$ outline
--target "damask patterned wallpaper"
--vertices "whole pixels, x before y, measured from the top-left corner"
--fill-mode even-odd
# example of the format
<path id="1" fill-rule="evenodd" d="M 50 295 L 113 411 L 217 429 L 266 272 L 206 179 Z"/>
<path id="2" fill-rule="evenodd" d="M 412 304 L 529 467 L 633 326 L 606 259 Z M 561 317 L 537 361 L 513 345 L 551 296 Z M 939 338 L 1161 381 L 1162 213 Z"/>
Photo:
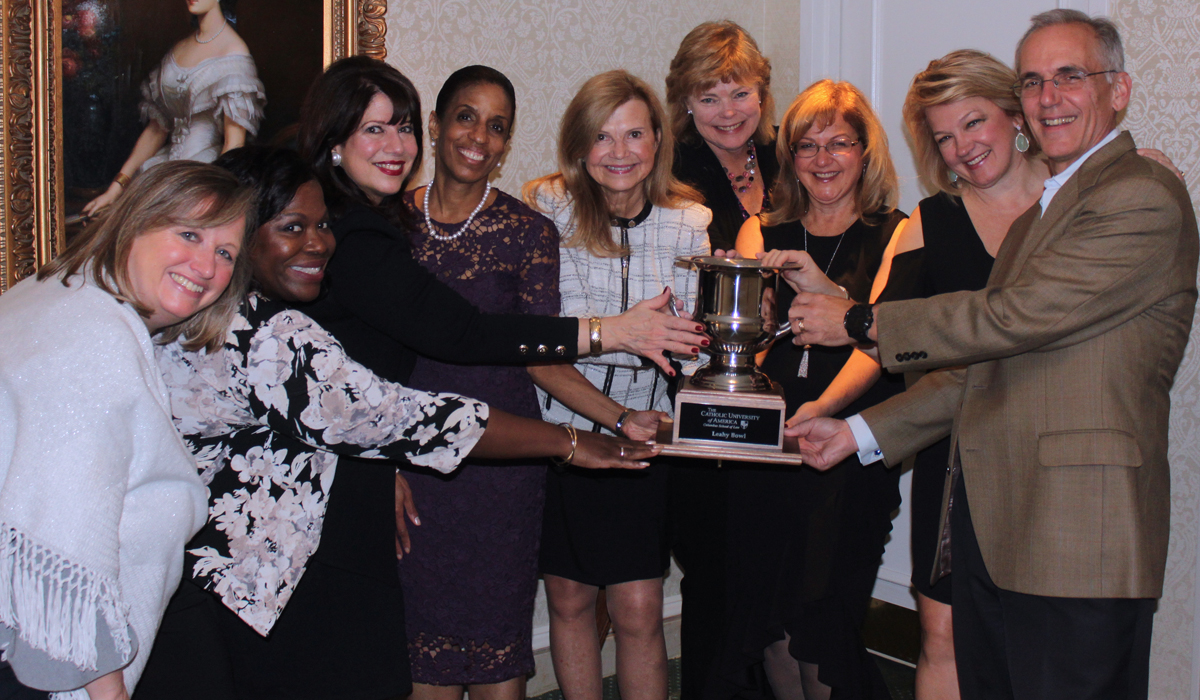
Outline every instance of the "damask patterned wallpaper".
<path id="1" fill-rule="evenodd" d="M 1127 66 L 1135 85 L 1123 127 L 1131 131 L 1140 145 L 1163 149 L 1187 174 L 1193 203 L 1200 202 L 1200 4 L 1194 0 L 1114 0 L 1111 14 L 1120 27 L 1125 44 Z M 1197 559 L 1200 548 L 1200 329 L 1195 328 L 1174 386 L 1171 418 L 1172 520 L 1167 578 L 1155 621 L 1150 697 L 1175 700 L 1200 697 L 1200 643 L 1197 590 Z"/>
<path id="2" fill-rule="evenodd" d="M 798 32 L 780 32 L 777 21 L 767 28 L 767 7 L 782 5 L 782 0 L 716 0 L 698 5 L 682 2 L 638 2 L 634 0 L 565 0 L 549 3 L 538 0 L 417 0 L 389 5 L 387 40 L 388 59 L 415 82 L 428 114 L 443 80 L 455 69 L 478 62 L 499 69 L 513 81 L 517 95 L 517 119 L 511 146 L 494 184 L 515 195 L 524 182 L 556 170 L 554 153 L 560 117 L 577 89 L 587 78 L 609 69 L 624 68 L 646 80 L 664 96 L 664 81 L 670 61 L 684 35 L 700 21 L 730 18 L 747 28 L 773 60 L 773 81 L 784 106 L 797 93 L 799 53 Z M 422 182 L 432 174 L 431 165 L 426 162 Z"/>

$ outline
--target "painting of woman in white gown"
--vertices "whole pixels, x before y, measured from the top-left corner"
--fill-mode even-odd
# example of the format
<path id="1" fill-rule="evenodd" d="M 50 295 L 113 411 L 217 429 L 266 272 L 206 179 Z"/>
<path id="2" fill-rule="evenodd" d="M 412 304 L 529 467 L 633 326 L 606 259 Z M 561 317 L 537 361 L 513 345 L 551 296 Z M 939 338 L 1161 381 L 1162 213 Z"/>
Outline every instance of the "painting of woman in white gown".
<path id="1" fill-rule="evenodd" d="M 296 121 L 306 85 L 321 71 L 322 37 L 322 0 L 259 0 L 238 4 L 235 0 L 63 0 L 63 156 L 67 212 L 90 215 L 111 204 L 123 190 L 128 178 L 161 161 L 184 159 L 210 162 L 225 151 L 253 141 L 269 142 Z"/>

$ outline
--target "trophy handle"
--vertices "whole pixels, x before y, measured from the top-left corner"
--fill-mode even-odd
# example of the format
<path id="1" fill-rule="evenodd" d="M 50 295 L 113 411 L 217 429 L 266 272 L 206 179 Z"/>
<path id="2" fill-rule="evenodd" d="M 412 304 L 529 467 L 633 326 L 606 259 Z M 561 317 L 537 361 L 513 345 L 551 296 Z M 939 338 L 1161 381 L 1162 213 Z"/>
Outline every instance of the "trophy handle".
<path id="1" fill-rule="evenodd" d="M 772 343 L 773 342 L 778 340 L 784 336 L 792 333 L 791 323 L 789 322 L 780 327 L 775 333 L 772 339 Z"/>
<path id="2" fill-rule="evenodd" d="M 678 318 L 682 318 L 682 316 L 678 309 L 678 300 L 673 291 L 670 292 L 669 307 L 671 312 L 674 316 Z"/>

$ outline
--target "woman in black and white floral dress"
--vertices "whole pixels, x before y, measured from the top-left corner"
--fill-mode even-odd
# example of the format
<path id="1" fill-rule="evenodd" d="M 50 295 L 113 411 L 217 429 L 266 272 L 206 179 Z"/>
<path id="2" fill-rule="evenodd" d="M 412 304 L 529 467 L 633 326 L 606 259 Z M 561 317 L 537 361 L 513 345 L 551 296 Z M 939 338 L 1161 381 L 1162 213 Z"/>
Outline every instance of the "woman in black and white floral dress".
<path id="1" fill-rule="evenodd" d="M 177 427 L 192 450 L 211 493 L 208 525 L 187 545 L 183 581 L 168 607 L 137 698 L 366 698 L 395 696 L 396 678 L 407 678 L 406 659 L 376 682 L 347 675 L 341 660 L 358 655 L 370 658 L 373 628 L 392 624 L 403 633 L 403 619 L 389 620 L 373 602 L 392 594 L 367 578 L 349 586 L 333 560 L 310 558 L 320 543 L 329 495 L 340 456 L 396 460 L 446 473 L 454 470 L 467 454 L 505 458 L 555 455 L 582 466 L 633 466 L 658 450 L 626 441 L 609 440 L 505 413 L 460 395 L 423 393 L 382 379 L 349 358 L 335 338 L 288 302 L 309 301 L 319 293 L 323 268 L 334 249 L 321 190 L 307 166 L 294 153 L 247 147 L 218 161 L 259 189 L 258 233 L 249 251 L 258 290 L 243 302 L 220 353 L 191 352 L 174 343 L 158 351 Z M 391 489 L 363 497 L 392 501 Z M 392 533 L 363 532 L 369 544 Z M 338 552 L 343 560 L 353 560 L 356 552 Z"/>

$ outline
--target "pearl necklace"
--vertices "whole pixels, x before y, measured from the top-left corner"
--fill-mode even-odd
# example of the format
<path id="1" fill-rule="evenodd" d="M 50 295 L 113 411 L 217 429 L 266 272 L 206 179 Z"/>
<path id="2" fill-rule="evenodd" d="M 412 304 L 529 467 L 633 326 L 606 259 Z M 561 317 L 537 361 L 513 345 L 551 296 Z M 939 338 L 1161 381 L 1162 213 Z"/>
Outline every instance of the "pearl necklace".
<path id="1" fill-rule="evenodd" d="M 427 185 L 423 200 L 423 211 L 425 220 L 430 236 L 440 241 L 447 242 L 459 238 L 468 228 L 477 214 L 482 210 L 490 193 L 491 187 L 490 182 L 486 182 L 485 191 L 481 200 L 462 225 L 454 234 L 448 235 L 441 234 L 436 231 L 429 213 L 430 194 L 433 182 L 431 180 Z"/>
<path id="2" fill-rule="evenodd" d="M 223 22 L 222 26 L 214 36 L 207 40 L 200 40 L 201 30 L 198 29 L 194 40 L 199 44 L 205 44 L 210 43 L 220 36 L 224 29 L 228 24 L 228 20 L 223 17 Z"/>

